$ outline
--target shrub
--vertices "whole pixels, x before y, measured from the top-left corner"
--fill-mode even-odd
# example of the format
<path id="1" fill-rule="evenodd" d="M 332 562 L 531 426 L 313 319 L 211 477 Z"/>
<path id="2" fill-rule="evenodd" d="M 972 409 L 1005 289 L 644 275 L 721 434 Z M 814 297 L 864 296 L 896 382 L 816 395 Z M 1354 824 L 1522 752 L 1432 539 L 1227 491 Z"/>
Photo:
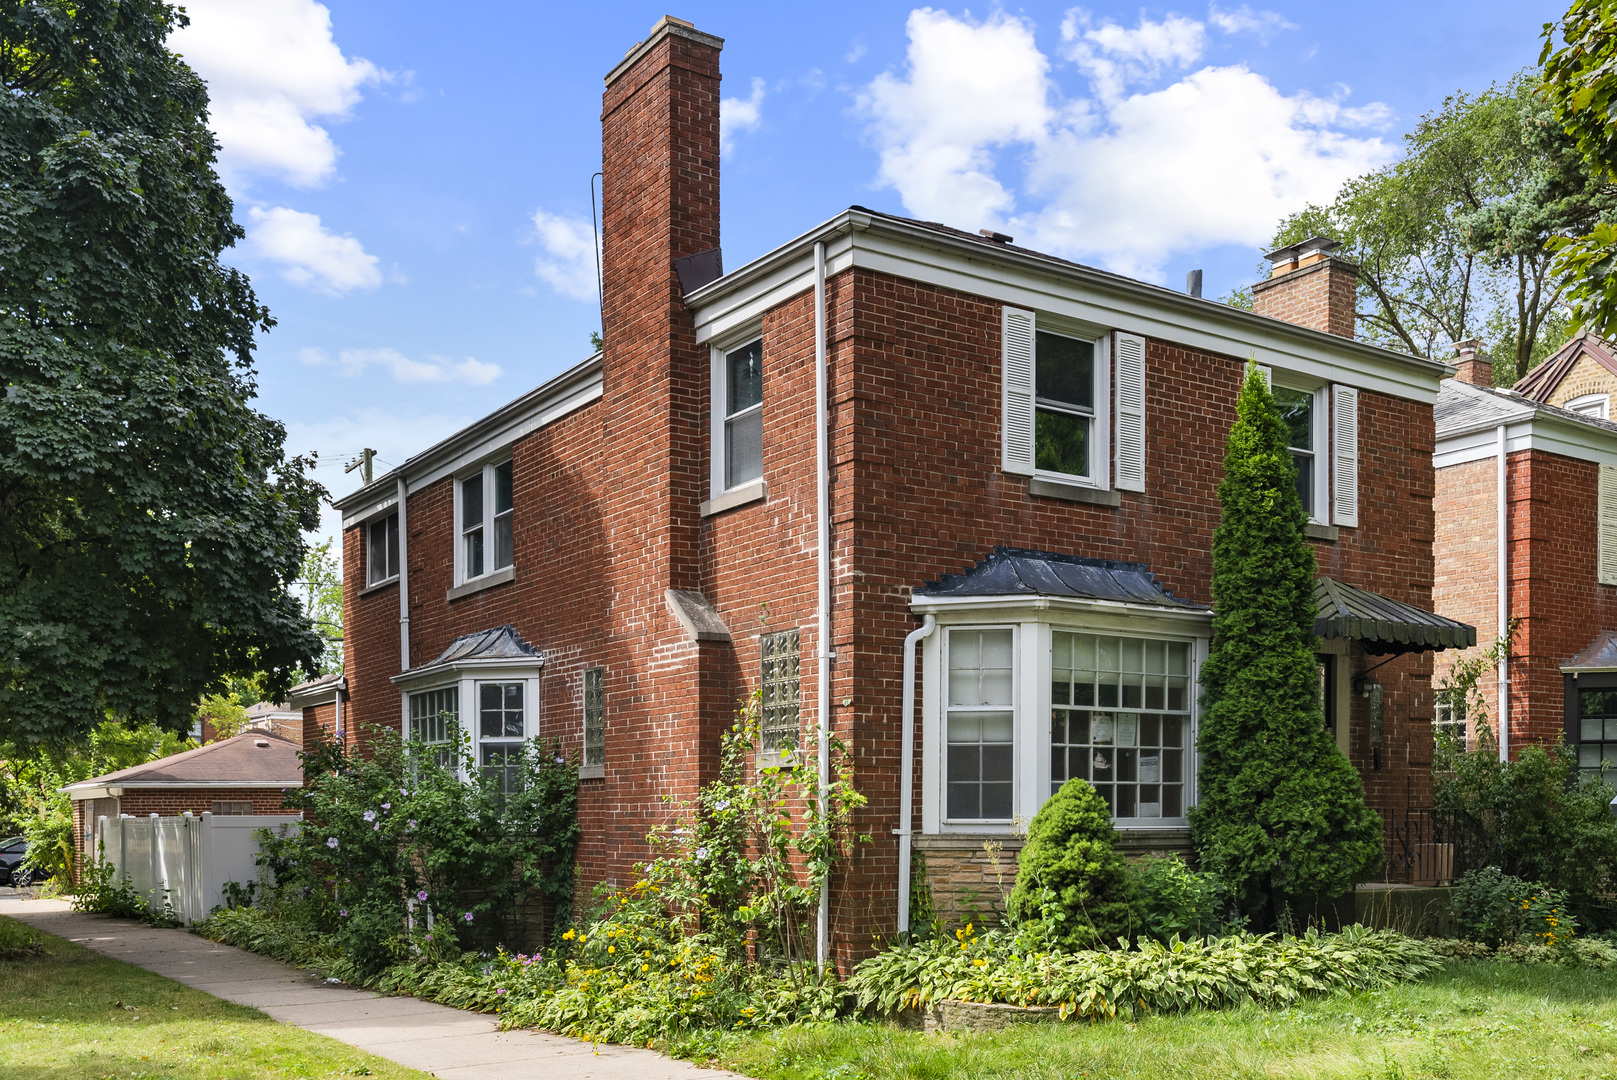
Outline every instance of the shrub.
<path id="1" fill-rule="evenodd" d="M 1164 943 L 1175 937 L 1186 939 L 1220 936 L 1240 929 L 1246 919 L 1230 920 L 1231 896 L 1226 884 L 1213 872 L 1191 870 L 1180 856 L 1152 857 L 1128 867 L 1138 914 L 1147 935 Z"/>
<path id="2" fill-rule="evenodd" d="M 1209 657 L 1200 670 L 1204 696 L 1198 745 L 1200 800 L 1189 813 L 1201 865 L 1227 879 L 1248 911 L 1277 918 L 1289 898 L 1336 896 L 1353 888 L 1383 857 L 1382 822 L 1365 804 L 1359 775 L 1324 729 L 1315 646 L 1314 553 L 1303 532 L 1307 517 L 1295 492 L 1296 475 L 1286 433 L 1266 383 L 1254 364 L 1248 367 L 1228 441 L 1219 496 L 1223 513 L 1213 539 L 1213 625 Z"/>
<path id="3" fill-rule="evenodd" d="M 1128 875 L 1122 858 L 1114 849 L 1115 832 L 1107 804 L 1088 782 L 1075 778 L 1068 780 L 1031 820 L 1027 840 L 1018 857 L 1018 876 L 1007 903 L 1008 914 L 1054 946 L 1071 950 L 1110 944 L 1132 933 L 1137 921 L 1130 904 Z"/>
<path id="4" fill-rule="evenodd" d="M 0 917 L 0 961 L 13 960 L 40 955 L 44 950 L 44 938 L 38 931 L 27 925 L 5 917 Z"/>
<path id="5" fill-rule="evenodd" d="M 1577 933 L 1577 922 L 1564 892 L 1506 874 L 1496 866 L 1468 872 L 1458 880 L 1451 902 L 1454 911 L 1456 932 L 1460 937 L 1495 947 L 1517 941 L 1560 949 Z"/>
<path id="6" fill-rule="evenodd" d="M 1490 739 L 1481 738 L 1475 750 L 1451 750 L 1440 755 L 1435 768 L 1435 801 L 1437 806 L 1464 811 L 1480 828 L 1485 836 L 1488 860 L 1510 876 L 1541 883 L 1567 895 L 1569 903 L 1589 921 L 1605 926 L 1614 923 L 1603 898 L 1611 891 L 1617 866 L 1617 825 L 1608 808 L 1614 789 L 1597 778 L 1579 775 L 1573 751 L 1567 747 L 1524 747 L 1513 762 L 1500 762 Z"/>
<path id="7" fill-rule="evenodd" d="M 98 858 L 96 862 L 84 868 L 71 906 L 77 911 L 137 920 L 156 927 L 177 928 L 180 924 L 165 889 L 161 906 L 153 906 L 147 898 L 135 890 L 127 876 L 118 874 L 111 863 Z"/>

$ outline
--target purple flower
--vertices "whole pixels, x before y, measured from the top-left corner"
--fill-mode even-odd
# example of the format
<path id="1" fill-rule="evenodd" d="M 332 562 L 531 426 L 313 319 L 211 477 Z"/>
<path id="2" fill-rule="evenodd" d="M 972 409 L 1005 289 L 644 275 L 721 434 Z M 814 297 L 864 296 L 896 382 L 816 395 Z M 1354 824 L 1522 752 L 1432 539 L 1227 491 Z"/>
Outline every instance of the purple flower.
<path id="1" fill-rule="evenodd" d="M 497 990 L 497 995 L 503 995 L 507 992 L 505 988 L 501 988 Z"/>
<path id="2" fill-rule="evenodd" d="M 391 809 L 391 802 L 385 802 L 381 804 L 381 808 L 386 811 Z"/>
<path id="3" fill-rule="evenodd" d="M 430 933 L 425 935 L 425 940 L 429 942 L 433 940 L 433 936 Z"/>
<path id="4" fill-rule="evenodd" d="M 337 837 L 334 836 L 327 839 L 326 844 L 330 849 L 336 849 L 339 845 L 339 841 Z"/>
<path id="5" fill-rule="evenodd" d="M 464 913 L 464 918 L 467 923 L 471 923 L 473 921 L 473 917 L 472 913 L 468 911 Z"/>
<path id="6" fill-rule="evenodd" d="M 366 822 L 373 822 L 377 816 L 375 810 L 366 810 L 362 816 Z"/>
<path id="7" fill-rule="evenodd" d="M 380 826 L 379 822 L 373 825 L 373 831 L 379 831 Z"/>
<path id="8" fill-rule="evenodd" d="M 342 917 L 347 917 L 348 913 L 347 909 L 340 909 L 339 914 Z"/>
<path id="9" fill-rule="evenodd" d="M 409 819 L 407 822 L 407 828 L 413 831 L 417 825 L 417 821 L 414 819 Z"/>
<path id="10" fill-rule="evenodd" d="M 417 896 L 417 900 L 423 902 L 428 899 L 428 893 L 424 890 L 418 892 Z"/>

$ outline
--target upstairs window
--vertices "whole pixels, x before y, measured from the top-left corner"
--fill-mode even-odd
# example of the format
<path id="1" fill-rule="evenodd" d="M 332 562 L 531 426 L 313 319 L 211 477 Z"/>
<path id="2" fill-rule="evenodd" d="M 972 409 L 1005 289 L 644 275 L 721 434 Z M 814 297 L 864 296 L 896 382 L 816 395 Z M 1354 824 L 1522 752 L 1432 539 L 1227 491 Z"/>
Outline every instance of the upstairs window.
<path id="1" fill-rule="evenodd" d="M 459 480 L 457 492 L 460 545 L 458 554 L 461 581 L 470 581 L 513 565 L 513 478 L 512 463 L 507 461 L 498 464 L 486 465 L 475 473 Z"/>
<path id="2" fill-rule="evenodd" d="M 397 577 L 399 573 L 399 543 L 398 514 L 394 513 L 370 523 L 367 532 L 366 580 L 368 585 L 374 585 Z"/>
<path id="3" fill-rule="evenodd" d="M 1082 477 L 1090 476 L 1095 414 L 1095 343 L 1038 330 L 1036 334 L 1035 417 L 1035 466 L 1039 471 Z"/>
<path id="4" fill-rule="evenodd" d="M 763 407 L 763 380 L 762 343 L 760 339 L 726 353 L 721 368 L 724 385 L 718 398 L 723 404 L 722 446 L 714 448 L 723 463 L 722 474 L 723 489 L 728 491 L 762 477 Z"/>
<path id="5" fill-rule="evenodd" d="M 1274 385 L 1272 391 L 1276 407 L 1288 434 L 1288 442 L 1297 472 L 1297 493 L 1305 511 L 1313 521 L 1323 520 L 1325 516 L 1321 500 L 1319 436 L 1321 429 L 1315 392 Z"/>

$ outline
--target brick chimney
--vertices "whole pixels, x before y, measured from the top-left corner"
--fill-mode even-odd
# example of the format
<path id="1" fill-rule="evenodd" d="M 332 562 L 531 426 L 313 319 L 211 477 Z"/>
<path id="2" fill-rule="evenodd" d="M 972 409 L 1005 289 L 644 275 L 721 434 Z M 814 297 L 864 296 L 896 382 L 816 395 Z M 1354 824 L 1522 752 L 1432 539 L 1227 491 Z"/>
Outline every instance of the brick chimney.
<path id="1" fill-rule="evenodd" d="M 1483 388 L 1491 388 L 1493 384 L 1493 369 L 1492 360 L 1481 350 L 1482 342 L 1476 338 L 1453 343 L 1457 355 L 1456 364 L 1457 370 L 1456 379 Z"/>
<path id="2" fill-rule="evenodd" d="M 1347 338 L 1355 337 L 1355 302 L 1357 266 L 1330 253 L 1340 244 L 1321 235 L 1266 254 L 1273 267 L 1270 278 L 1253 286 L 1253 310 L 1257 313 Z"/>

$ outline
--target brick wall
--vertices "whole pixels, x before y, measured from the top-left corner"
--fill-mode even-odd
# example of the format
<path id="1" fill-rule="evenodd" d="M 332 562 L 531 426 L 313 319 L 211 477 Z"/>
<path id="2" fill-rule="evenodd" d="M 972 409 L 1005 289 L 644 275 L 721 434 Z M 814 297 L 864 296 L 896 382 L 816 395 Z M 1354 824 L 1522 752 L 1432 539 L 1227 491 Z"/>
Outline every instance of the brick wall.
<path id="1" fill-rule="evenodd" d="M 1585 353 L 1577 361 L 1548 397 L 1548 404 L 1563 407 L 1572 400 L 1588 394 L 1609 394 L 1617 396 L 1617 377 L 1613 375 L 1593 357 Z"/>
<path id="2" fill-rule="evenodd" d="M 1345 260 L 1328 256 L 1319 261 L 1253 285 L 1253 309 L 1256 313 L 1347 338 L 1355 337 L 1356 268 Z"/>

